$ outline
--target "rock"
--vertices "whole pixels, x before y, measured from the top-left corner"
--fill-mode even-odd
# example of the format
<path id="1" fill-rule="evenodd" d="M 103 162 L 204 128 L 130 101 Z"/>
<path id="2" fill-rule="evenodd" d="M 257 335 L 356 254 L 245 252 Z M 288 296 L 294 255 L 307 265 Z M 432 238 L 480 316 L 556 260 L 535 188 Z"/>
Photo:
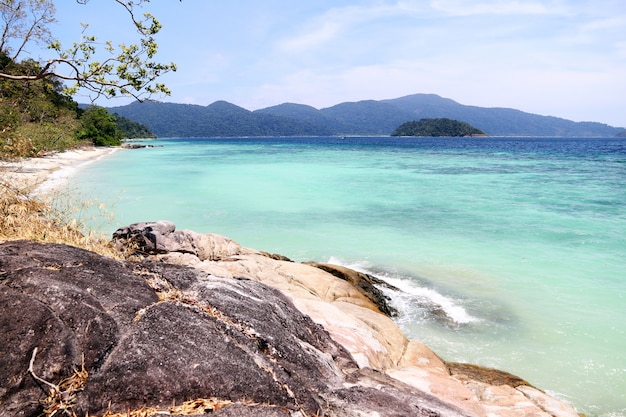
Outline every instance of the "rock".
<path id="1" fill-rule="evenodd" d="M 289 262 L 293 262 L 292 260 L 285 256 L 284 255 L 272 253 L 262 251 L 258 253 L 271 259 L 285 261 Z"/>
<path id="2" fill-rule="evenodd" d="M 361 367 L 370 367 L 382 371 L 396 366 L 404 351 L 407 340 L 400 330 L 389 317 L 380 313 L 378 306 L 365 296 L 355 287 L 348 282 L 337 278 L 331 274 L 320 269 L 306 264 L 273 260 L 260 254 L 235 255 L 219 261 L 194 263 L 194 267 L 216 275 L 235 277 L 243 277 L 264 283 L 280 290 L 291 299 L 298 309 L 312 318 L 315 322 L 324 326 L 334 340 L 346 347 Z M 158 255 L 160 259 L 177 262 L 182 259 L 177 255 Z"/>
<path id="3" fill-rule="evenodd" d="M 0 278 L 0 324 L 0 402 L 3 406 L 0 415 L 5 416 L 33 415 L 42 392 L 26 372 L 34 347 L 40 347 L 35 368 L 44 379 L 59 381 L 70 376 L 73 368 L 81 364 L 83 355 L 86 366 L 92 369 L 100 367 L 122 333 L 129 329 L 138 310 L 159 300 L 144 280 L 136 276 L 124 264 L 78 249 L 22 241 L 0 245 L 0 270 L 5 271 Z"/>
<path id="4" fill-rule="evenodd" d="M 210 414 L 211 417 L 257 417 L 261 416 L 266 417 L 291 417 L 292 415 L 288 409 L 269 405 L 257 404 L 250 405 L 234 404 L 229 406 L 221 408 L 218 410 Z"/>
<path id="5" fill-rule="evenodd" d="M 200 261 L 211 260 L 216 260 L 246 251 L 237 243 L 223 236 L 212 234 L 202 234 L 188 230 L 177 231 L 173 223 L 161 220 L 162 221 L 135 223 L 119 229 L 113 233 L 112 243 L 121 250 L 142 254 L 155 255 L 155 254 L 180 253 L 197 256 Z"/>
<path id="6" fill-rule="evenodd" d="M 390 305 L 390 298 L 374 285 L 384 285 L 396 290 L 396 288 L 391 286 L 383 281 L 367 274 L 356 271 L 346 267 L 336 265 L 316 263 L 310 262 L 309 265 L 314 266 L 332 274 L 333 276 L 349 282 L 376 305 L 382 313 L 390 317 L 395 317 L 399 314 L 396 309 Z"/>
<path id="7" fill-rule="evenodd" d="M 332 390 L 332 407 L 342 411 L 327 415 L 369 415 L 356 399 L 368 398 L 370 402 L 365 409 L 383 415 L 416 415 L 413 408 L 404 408 L 414 397 L 435 399 L 446 407 L 456 408 L 469 415 L 489 417 L 528 416 L 572 417 L 572 408 L 532 387 L 523 379 L 502 371 L 488 369 L 477 366 L 444 361 L 426 346 L 414 340 L 408 340 L 389 316 L 394 312 L 388 309 L 385 314 L 387 300 L 382 293 L 376 293 L 377 288 L 386 284 L 369 275 L 335 265 L 294 262 L 283 256 L 245 248 L 220 235 L 200 235 L 190 231 L 184 231 L 185 238 L 171 238 L 179 232 L 167 225 L 154 240 L 159 250 L 138 251 L 138 259 L 169 263 L 190 266 L 211 276 L 237 280 L 245 279 L 262 283 L 278 290 L 300 311 L 325 330 L 334 344 L 346 350 L 352 361 L 347 365 L 336 365 L 346 377 L 342 385 L 349 390 Z M 140 236 L 155 234 L 150 222 L 121 228 L 138 231 Z M 123 232 L 115 237 L 118 246 L 132 250 L 134 244 L 127 237 L 133 233 Z M 183 282 L 173 281 L 169 270 L 170 281 L 178 288 L 187 288 Z M 162 293 L 168 290 L 168 285 L 160 285 Z M 242 317 L 256 315 L 252 309 Z M 392 391 L 394 400 L 385 396 Z M 153 238 L 141 237 L 140 241 L 149 240 Z M 371 403 L 385 404 L 379 408 Z M 434 414 L 447 412 L 440 409 Z M 390 386 L 400 388 L 395 392 Z M 399 397 L 404 398 L 396 405 Z"/>
<path id="8" fill-rule="evenodd" d="M 0 381 L 0 417 L 35 417 L 43 413 L 42 401 L 48 397 L 48 406 L 63 415 L 62 405 L 77 415 L 102 416 L 108 411 L 124 413 L 149 408 L 169 413 L 173 404 L 213 399 L 224 406 L 201 409 L 200 415 L 251 415 L 290 416 L 303 415 L 347 416 L 360 415 L 470 416 L 457 407 L 378 372 L 359 368 L 345 348 L 334 341 L 322 327 L 296 309 L 290 300 L 279 291 L 264 284 L 246 279 L 217 277 L 191 268 L 152 262 L 127 263 L 113 260 L 70 246 L 16 240 L 0 245 Z"/>
<path id="9" fill-rule="evenodd" d="M 456 376 L 460 376 L 468 378 L 472 380 L 482 382 L 486 384 L 499 386 L 502 385 L 506 385 L 515 388 L 521 385 L 532 386 L 528 382 L 517 376 L 500 370 L 478 366 L 479 365 L 451 362 L 447 362 L 446 365 L 451 375 Z"/>
<path id="10" fill-rule="evenodd" d="M 151 145 L 132 143 L 134 144 L 123 144 L 122 143 L 121 148 L 126 149 L 143 149 L 148 148 L 163 147 L 163 145 L 155 145 L 149 144 Z"/>
<path id="11" fill-rule="evenodd" d="M 553 416 L 574 417 L 580 417 L 585 415 L 580 414 L 571 406 L 548 395 L 542 391 L 530 386 L 518 386 L 517 389 L 548 413 Z"/>
<path id="12" fill-rule="evenodd" d="M 175 225 L 170 221 L 162 221 L 136 223 L 119 229 L 113 233 L 113 244 L 119 248 L 142 254 L 155 255 L 169 255 L 161 258 L 171 262 L 199 267 L 199 263 L 205 261 L 213 261 L 232 257 L 236 255 L 255 254 L 260 254 L 274 260 L 292 262 L 289 258 L 282 255 L 265 252 L 253 251 L 242 247 L 235 242 L 222 236 L 213 234 L 200 234 L 190 230 L 176 231 Z M 314 263 L 307 264 L 325 271 L 340 279 L 347 281 L 373 303 L 377 306 L 379 311 L 391 317 L 397 316 L 397 310 L 390 305 L 390 300 L 376 285 L 390 285 L 370 275 L 337 265 Z M 196 256 L 198 261 L 186 255 Z"/>
<path id="13" fill-rule="evenodd" d="M 121 147 L 125 149 L 142 149 L 147 147 L 147 145 L 137 144 L 122 144 Z"/>

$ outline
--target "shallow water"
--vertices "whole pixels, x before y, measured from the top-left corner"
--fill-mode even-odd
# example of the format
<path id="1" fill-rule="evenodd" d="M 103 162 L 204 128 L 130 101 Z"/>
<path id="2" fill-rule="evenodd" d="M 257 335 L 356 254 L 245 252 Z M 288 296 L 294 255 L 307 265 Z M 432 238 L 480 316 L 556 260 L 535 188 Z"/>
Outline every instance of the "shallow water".
<path id="1" fill-rule="evenodd" d="M 105 202 L 115 214 L 115 220 L 92 219 L 90 225 L 108 233 L 131 222 L 165 219 L 175 222 L 178 228 L 223 234 L 248 247 L 283 254 L 295 260 L 333 261 L 377 274 L 404 290 L 390 295 L 403 314 L 398 321 L 407 334 L 424 342 L 447 360 L 473 362 L 510 371 L 572 404 L 587 415 L 618 416 L 626 413 L 626 139 L 464 138 L 282 138 L 174 139 L 149 142 L 162 147 L 123 151 L 81 169 L 67 185 L 82 196 Z"/>

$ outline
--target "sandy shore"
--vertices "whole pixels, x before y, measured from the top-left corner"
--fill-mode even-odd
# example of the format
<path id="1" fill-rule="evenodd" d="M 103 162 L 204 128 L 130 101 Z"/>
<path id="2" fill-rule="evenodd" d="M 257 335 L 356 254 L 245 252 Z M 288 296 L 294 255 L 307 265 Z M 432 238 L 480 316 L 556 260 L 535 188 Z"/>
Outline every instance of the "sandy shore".
<path id="1" fill-rule="evenodd" d="M 60 186 L 79 168 L 117 151 L 122 148 L 100 147 L 88 147 L 53 154 L 38 158 L 29 158 L 16 161 L 0 161 L 0 180 L 8 181 L 13 186 L 27 193 L 36 194 L 42 194 Z"/>

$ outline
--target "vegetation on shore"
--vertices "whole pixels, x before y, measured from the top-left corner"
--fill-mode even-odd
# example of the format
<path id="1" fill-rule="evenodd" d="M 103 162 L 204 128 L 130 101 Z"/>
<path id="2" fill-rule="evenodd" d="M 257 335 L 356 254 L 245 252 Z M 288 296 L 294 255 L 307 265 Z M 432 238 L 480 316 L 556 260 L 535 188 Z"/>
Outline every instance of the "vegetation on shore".
<path id="1" fill-rule="evenodd" d="M 78 201 L 67 196 L 58 194 L 44 198 L 33 197 L 24 190 L 16 187 L 5 180 L 0 170 L 0 243 L 11 240 L 30 240 L 49 243 L 60 243 L 75 246 L 114 258 L 121 258 L 121 253 L 111 247 L 107 237 L 90 232 L 83 232 L 85 225 L 80 221 L 76 219 L 78 213 L 83 211 L 94 202 Z"/>
<path id="2" fill-rule="evenodd" d="M 155 138 L 157 137 L 148 127 L 142 124 L 124 117 L 120 116 L 116 114 L 112 114 L 115 118 L 116 125 L 118 130 L 122 131 L 125 139 L 130 139 L 143 138 L 141 139 Z"/>
<path id="3" fill-rule="evenodd" d="M 465 122 L 444 118 L 425 118 L 418 121 L 412 121 L 404 123 L 394 130 L 391 136 L 414 136 L 437 137 L 485 136 L 485 133 Z"/>
<path id="4" fill-rule="evenodd" d="M 0 159 L 9 159 L 39 156 L 50 152 L 67 150 L 86 144 L 92 144 L 96 146 L 119 146 L 123 138 L 154 137 L 147 127 L 124 118 L 111 114 L 104 107 L 90 106 L 83 110 L 70 96 L 63 93 L 63 84 L 54 78 L 47 78 L 26 82 L 0 78 Z M 16 63 L 11 61 L 4 55 L 0 55 L 0 70 L 8 70 L 16 73 L 35 72 L 39 70 L 38 63 L 31 61 Z"/>
<path id="5" fill-rule="evenodd" d="M 83 30 L 81 39 L 68 49 L 63 48 L 61 41 L 53 36 L 52 30 L 55 23 L 55 0 L 14 0 L 0 2 L 0 159 L 11 159 L 38 156 L 54 151 L 61 151 L 87 143 L 108 146 L 121 144 L 124 127 L 131 129 L 131 137 L 135 137 L 137 128 L 123 120 L 119 121 L 104 108 L 81 109 L 71 96 L 79 92 L 89 95 L 91 103 L 100 97 L 131 96 L 139 100 L 157 93 L 169 94 L 167 87 L 155 81 L 163 74 L 177 69 L 173 63 L 164 64 L 153 61 L 158 49 L 154 36 L 162 29 L 159 21 L 149 13 L 138 13 L 138 9 L 150 0 L 116 0 L 129 17 L 139 39 L 133 44 L 125 43 L 116 47 L 109 41 L 102 41 L 87 33 L 90 25 L 81 23 Z M 103 49 L 107 52 L 105 60 L 98 59 L 97 51 Z M 44 58 L 37 60 L 30 58 L 37 49 Z M 77 1 L 77 7 L 87 4 L 87 1 Z M 65 82 L 74 83 L 66 87 Z"/>

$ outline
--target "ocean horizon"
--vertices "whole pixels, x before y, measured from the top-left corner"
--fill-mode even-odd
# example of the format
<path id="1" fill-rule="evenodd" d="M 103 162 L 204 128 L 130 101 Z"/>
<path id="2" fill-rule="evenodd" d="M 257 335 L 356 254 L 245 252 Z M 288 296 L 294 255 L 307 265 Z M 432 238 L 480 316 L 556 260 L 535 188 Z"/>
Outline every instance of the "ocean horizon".
<path id="1" fill-rule="evenodd" d="M 396 286 L 400 291 L 386 290 L 401 315 L 396 320 L 407 336 L 425 343 L 446 360 L 473 363 L 512 372 L 590 416 L 614 417 L 626 414 L 626 138 L 490 138 L 284 137 L 278 138 L 177 138 L 152 140 L 149 148 L 115 152 L 77 170 L 66 184 L 73 195 L 103 203 L 114 218 L 91 211 L 82 213 L 90 228 L 110 235 L 116 228 L 140 221 L 171 220 L 179 228 L 224 235 L 247 247 L 284 255 L 296 261 L 332 262 L 373 274 Z"/>

